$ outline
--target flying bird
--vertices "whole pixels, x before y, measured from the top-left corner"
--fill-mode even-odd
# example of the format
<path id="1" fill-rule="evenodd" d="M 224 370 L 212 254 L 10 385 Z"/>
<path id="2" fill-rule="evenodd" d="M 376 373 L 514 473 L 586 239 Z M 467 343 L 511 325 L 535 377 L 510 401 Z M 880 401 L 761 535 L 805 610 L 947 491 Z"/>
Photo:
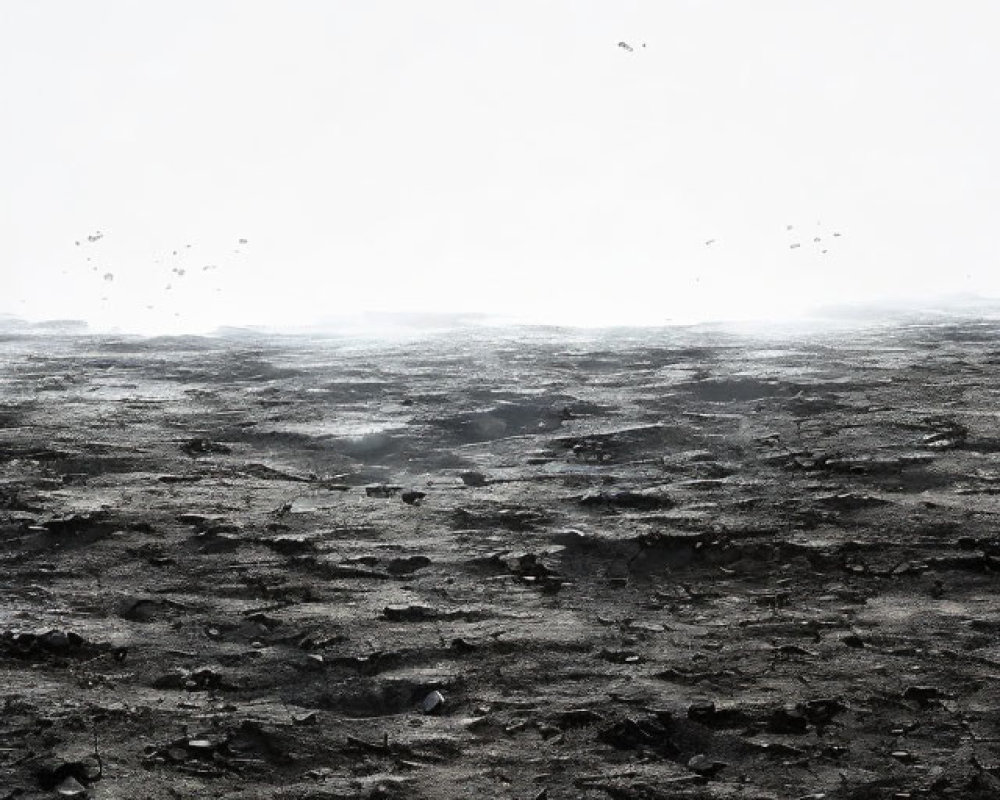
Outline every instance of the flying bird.
<path id="1" fill-rule="evenodd" d="M 715 243 L 716 239 L 713 238 L 706 241 L 704 245 L 709 246 Z"/>
<path id="2" fill-rule="evenodd" d="M 630 45 L 623 41 L 618 42 L 618 47 L 623 49 L 630 53 L 634 52 L 634 48 Z"/>

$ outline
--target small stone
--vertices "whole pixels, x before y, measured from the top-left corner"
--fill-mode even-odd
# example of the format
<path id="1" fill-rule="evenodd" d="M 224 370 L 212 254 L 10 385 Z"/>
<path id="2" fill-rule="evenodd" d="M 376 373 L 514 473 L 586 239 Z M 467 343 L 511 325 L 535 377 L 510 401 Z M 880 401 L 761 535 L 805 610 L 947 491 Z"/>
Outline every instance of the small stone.
<path id="1" fill-rule="evenodd" d="M 228 454 L 232 452 L 228 446 L 212 441 L 210 439 L 198 437 L 187 441 L 181 446 L 181 450 L 193 457 L 200 455 L 215 453 L 220 454 Z"/>
<path id="2" fill-rule="evenodd" d="M 37 637 L 38 642 L 47 649 L 56 652 L 62 652 L 70 649 L 71 644 L 70 639 L 67 633 L 63 631 L 53 629 L 43 633 Z"/>
<path id="3" fill-rule="evenodd" d="M 487 485 L 487 478 L 483 473 L 476 471 L 467 471 L 460 474 L 459 476 L 464 485 L 472 487 L 481 487 Z"/>
<path id="4" fill-rule="evenodd" d="M 450 648 L 460 653 L 466 653 L 475 651 L 478 647 L 476 645 L 471 643 L 465 639 L 457 636 L 450 644 Z"/>
<path id="5" fill-rule="evenodd" d="M 604 716 L 596 711 L 586 708 L 581 708 L 577 709 L 570 709 L 562 713 L 557 719 L 557 723 L 561 729 L 584 727 L 600 723 L 604 721 Z"/>
<path id="6" fill-rule="evenodd" d="M 127 598 L 120 606 L 119 614 L 125 619 L 138 622 L 152 622 L 161 610 L 162 606 L 157 600 L 144 598 Z"/>
<path id="7" fill-rule="evenodd" d="M 431 714 L 438 713 L 441 709 L 445 702 L 444 696 L 438 691 L 434 690 L 425 697 L 421 705 L 422 709 L 425 714 Z"/>
<path id="8" fill-rule="evenodd" d="M 409 505 L 419 505 L 422 500 L 426 497 L 426 493 L 418 490 L 409 490 L 404 492 L 400 495 L 403 502 Z"/>
<path id="9" fill-rule="evenodd" d="M 384 608 L 383 613 L 386 619 L 396 621 L 417 621 L 434 618 L 435 614 L 433 609 L 427 606 L 412 604 L 393 604 Z"/>
<path id="10" fill-rule="evenodd" d="M 767 730 L 773 733 L 802 735 L 806 733 L 808 728 L 808 720 L 802 710 L 797 708 L 782 708 L 774 711 L 767 720 Z"/>
<path id="11" fill-rule="evenodd" d="M 416 555 L 408 557 L 401 557 L 393 559 L 387 564 L 386 571 L 393 575 L 405 575 L 410 574 L 431 564 L 431 560 L 428 557 L 420 555 Z"/>
<path id="12" fill-rule="evenodd" d="M 402 487 L 383 484 L 370 485 L 365 487 L 366 496 L 376 498 L 386 498 L 391 497 L 397 494 L 401 491 Z"/>
<path id="13" fill-rule="evenodd" d="M 805 701 L 798 706 L 799 710 L 803 712 L 811 723 L 821 726 L 829 724 L 835 716 L 847 710 L 846 704 L 836 698 L 817 698 Z"/>
<path id="14" fill-rule="evenodd" d="M 690 705 L 687 710 L 687 717 L 693 721 L 706 722 L 714 717 L 716 709 L 715 703 L 710 701 L 699 701 Z"/>
<path id="15" fill-rule="evenodd" d="M 188 751 L 184 748 L 179 746 L 170 746 L 164 753 L 167 759 L 174 763 L 182 763 L 188 759 L 189 755 Z"/>
<path id="16" fill-rule="evenodd" d="M 915 702 L 922 707 L 926 707 L 930 705 L 934 702 L 942 698 L 942 694 L 935 686 L 910 686 L 902 693 L 905 700 Z"/>
<path id="17" fill-rule="evenodd" d="M 690 759 L 687 763 L 688 769 L 700 775 L 712 777 L 728 765 L 723 762 L 713 761 L 703 754 L 697 754 Z"/>
<path id="18" fill-rule="evenodd" d="M 543 739 L 547 740 L 559 735 L 562 733 L 561 729 L 553 725 L 545 723 L 540 723 L 536 726 Z"/>
<path id="19" fill-rule="evenodd" d="M 88 794 L 88 790 L 74 777 L 71 775 L 65 778 L 56 788 L 56 792 L 61 796 L 69 798 L 85 798 Z"/>

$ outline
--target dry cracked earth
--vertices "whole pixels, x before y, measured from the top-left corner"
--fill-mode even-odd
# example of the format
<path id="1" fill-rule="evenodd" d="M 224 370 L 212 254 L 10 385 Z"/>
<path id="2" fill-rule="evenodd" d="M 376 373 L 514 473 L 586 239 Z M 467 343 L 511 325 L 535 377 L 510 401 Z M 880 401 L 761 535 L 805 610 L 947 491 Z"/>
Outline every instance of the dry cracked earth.
<path id="1" fill-rule="evenodd" d="M 403 341 L 245 337 L 151 339 L 9 333 L 0 339 L 0 552 L 1 798 L 566 798 L 995 798 L 1000 796 L 1000 539 L 995 521 L 1000 510 L 1000 325 L 991 321 L 909 321 L 857 330 L 767 337 L 697 330 L 584 334 L 553 330 L 474 331 Z"/>

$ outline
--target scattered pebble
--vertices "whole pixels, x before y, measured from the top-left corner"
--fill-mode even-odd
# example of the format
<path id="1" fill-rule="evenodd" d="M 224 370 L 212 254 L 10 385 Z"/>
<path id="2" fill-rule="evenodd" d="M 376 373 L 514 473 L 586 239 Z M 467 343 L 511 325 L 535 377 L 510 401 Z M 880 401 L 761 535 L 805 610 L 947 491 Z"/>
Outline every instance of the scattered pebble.
<path id="1" fill-rule="evenodd" d="M 438 713 L 445 703 L 445 699 L 441 692 L 434 690 L 427 695 L 422 702 L 421 706 L 423 713 L 428 714 Z"/>

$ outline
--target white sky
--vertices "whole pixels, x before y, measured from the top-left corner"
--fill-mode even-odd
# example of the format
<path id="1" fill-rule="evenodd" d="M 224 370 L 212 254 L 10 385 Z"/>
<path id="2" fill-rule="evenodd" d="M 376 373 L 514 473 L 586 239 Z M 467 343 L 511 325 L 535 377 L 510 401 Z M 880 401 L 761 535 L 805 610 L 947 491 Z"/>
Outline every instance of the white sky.
<path id="1" fill-rule="evenodd" d="M 34 318 L 71 317 L 130 327 L 200 329 L 222 323 L 291 324 L 356 310 L 483 311 L 560 322 L 654 322 L 798 312 L 815 302 L 966 291 L 1000 296 L 996 218 L 1000 205 L 1000 48 L 996 47 L 1000 5 L 994 1 L 863 0 L 439 1 L 1 0 L 0 22 L 0 310 Z"/>

